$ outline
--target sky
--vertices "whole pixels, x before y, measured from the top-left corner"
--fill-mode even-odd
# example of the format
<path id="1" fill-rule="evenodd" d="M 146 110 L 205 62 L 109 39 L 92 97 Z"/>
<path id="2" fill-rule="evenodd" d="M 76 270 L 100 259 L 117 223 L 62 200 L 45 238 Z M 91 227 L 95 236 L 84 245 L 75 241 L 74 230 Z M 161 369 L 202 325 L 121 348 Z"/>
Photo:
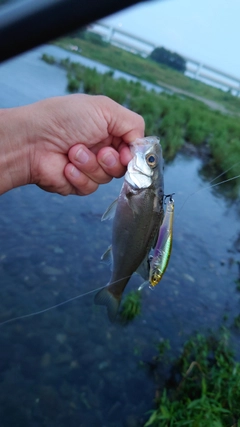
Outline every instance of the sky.
<path id="1" fill-rule="evenodd" d="M 200 61 L 232 75 L 240 78 L 240 0 L 160 0 L 141 3 L 100 21 L 112 25 L 151 41 L 168 49 Z"/>

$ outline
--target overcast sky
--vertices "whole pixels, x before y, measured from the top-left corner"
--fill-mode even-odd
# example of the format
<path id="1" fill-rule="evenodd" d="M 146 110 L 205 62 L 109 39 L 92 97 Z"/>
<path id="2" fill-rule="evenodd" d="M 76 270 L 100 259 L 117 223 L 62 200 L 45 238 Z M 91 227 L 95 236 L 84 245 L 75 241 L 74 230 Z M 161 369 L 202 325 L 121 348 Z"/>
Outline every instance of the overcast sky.
<path id="1" fill-rule="evenodd" d="M 163 1 L 150 1 L 137 5 L 117 14 L 111 16 L 102 20 L 103 22 L 117 26 L 121 26 L 122 29 L 152 41 L 159 45 L 174 51 L 204 62 L 230 74 L 240 78 L 240 0 L 165 0 Z"/>

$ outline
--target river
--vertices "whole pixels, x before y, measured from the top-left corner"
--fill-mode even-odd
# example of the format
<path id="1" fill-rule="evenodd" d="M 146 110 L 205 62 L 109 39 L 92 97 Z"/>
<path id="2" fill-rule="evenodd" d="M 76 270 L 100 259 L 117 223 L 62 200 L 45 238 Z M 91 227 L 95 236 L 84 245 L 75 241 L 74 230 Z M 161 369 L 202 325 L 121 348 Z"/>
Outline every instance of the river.
<path id="1" fill-rule="evenodd" d="M 94 426 L 109 427 L 139 427 L 146 418 L 146 412 L 153 407 L 155 388 L 153 381 L 139 363 L 143 361 L 151 361 L 156 352 L 156 343 L 169 338 L 173 354 L 178 354 L 186 338 L 194 331 L 218 330 L 227 314 L 229 325 L 239 312 L 239 298 L 234 280 L 238 277 L 237 260 L 238 254 L 234 250 L 234 243 L 239 235 L 239 214 L 237 205 L 231 202 L 215 189 L 199 190 L 208 185 L 202 174 L 201 158 L 181 153 L 165 169 L 165 193 L 175 192 L 176 213 L 175 217 L 173 250 L 168 269 L 162 281 L 153 292 L 147 289 L 143 290 L 142 314 L 129 325 L 109 324 L 104 308 L 94 306 L 92 294 L 40 315 L 3 325 L 0 330 L 0 373 L 1 377 L 0 400 L 0 413 L 1 427 L 66 427 Z M 110 275 L 109 268 L 100 262 L 100 257 L 110 243 L 111 222 L 100 222 L 101 215 L 118 194 L 122 180 L 113 180 L 110 184 L 102 186 L 96 193 L 87 197 L 70 196 L 66 198 L 45 192 L 34 186 L 21 187 L 3 195 L 0 200 L 0 274 L 1 280 L 0 321 L 38 311 L 106 284 Z M 41 52 L 53 54 L 53 46 L 44 46 L 5 63 L 0 66 L 0 107 L 19 106 L 52 96 L 65 95 L 67 82 L 65 72 L 40 60 Z M 126 289 L 135 289 L 141 283 L 141 279 L 135 275 Z M 59 50 L 64 58 L 70 54 Z M 197 194 L 186 199 L 193 191 Z"/>

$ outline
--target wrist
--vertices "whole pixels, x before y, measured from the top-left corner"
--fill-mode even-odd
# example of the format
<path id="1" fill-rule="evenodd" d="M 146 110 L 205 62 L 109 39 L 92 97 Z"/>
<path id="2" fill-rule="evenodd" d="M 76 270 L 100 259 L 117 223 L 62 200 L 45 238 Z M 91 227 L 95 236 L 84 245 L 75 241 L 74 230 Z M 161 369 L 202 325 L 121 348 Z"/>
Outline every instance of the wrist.
<path id="1" fill-rule="evenodd" d="M 29 107 L 20 107 L 8 109 L 0 110 L 0 195 L 16 187 L 28 184 L 30 181 L 30 171 L 28 125 L 29 115 L 27 111 L 24 111 Z"/>

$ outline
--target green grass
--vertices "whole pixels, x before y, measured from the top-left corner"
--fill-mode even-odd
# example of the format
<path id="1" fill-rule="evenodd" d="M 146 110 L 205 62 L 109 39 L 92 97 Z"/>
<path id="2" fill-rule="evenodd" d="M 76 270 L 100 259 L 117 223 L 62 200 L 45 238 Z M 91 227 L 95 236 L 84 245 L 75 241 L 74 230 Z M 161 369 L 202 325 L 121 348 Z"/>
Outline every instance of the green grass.
<path id="1" fill-rule="evenodd" d="M 207 337 L 197 334 L 185 344 L 181 355 L 175 362 L 172 368 L 171 374 L 168 380 L 164 385 L 156 384 L 161 391 L 160 395 L 156 402 L 156 409 L 152 411 L 148 420 L 145 424 L 145 427 L 180 427 L 184 426 L 193 427 L 236 427 L 240 426 L 239 420 L 240 416 L 240 364 L 234 360 L 234 356 L 229 344 L 227 331 L 223 328 L 218 339 L 211 335 Z"/>
<path id="2" fill-rule="evenodd" d="M 133 291 L 129 293 L 128 293 L 125 298 L 122 304 L 120 312 L 120 318 L 122 323 L 126 324 L 132 321 L 135 317 L 139 315 L 141 311 L 141 293 L 138 291 Z"/>
<path id="3" fill-rule="evenodd" d="M 105 42 L 99 43 L 93 42 L 91 39 L 87 40 L 80 38 L 66 37 L 53 42 L 59 46 L 69 50 L 69 45 L 76 45 L 80 50 L 81 55 L 92 59 L 98 61 L 111 67 L 125 72 L 129 74 L 156 84 L 165 85 L 170 85 L 190 94 L 208 99 L 221 104 L 228 110 L 239 114 L 240 108 L 240 98 L 233 96 L 229 93 L 205 84 L 202 82 L 188 77 L 183 74 L 163 65 L 157 63 L 148 58 L 144 59 L 140 55 L 136 55 Z"/>

